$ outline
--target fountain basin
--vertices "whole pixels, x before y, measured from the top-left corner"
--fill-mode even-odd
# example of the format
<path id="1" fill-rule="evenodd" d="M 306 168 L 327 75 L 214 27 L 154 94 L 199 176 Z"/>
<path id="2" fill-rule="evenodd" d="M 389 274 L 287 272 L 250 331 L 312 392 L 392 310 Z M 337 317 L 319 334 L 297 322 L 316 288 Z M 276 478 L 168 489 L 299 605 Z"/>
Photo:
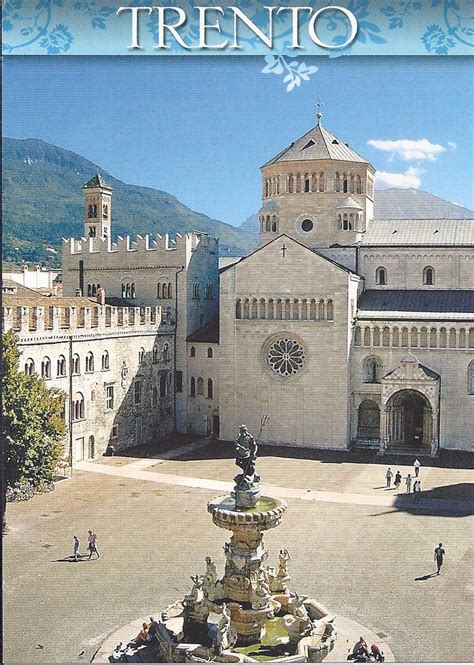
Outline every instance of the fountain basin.
<path id="1" fill-rule="evenodd" d="M 281 499 L 272 498 L 263 496 L 259 500 L 255 506 L 251 508 L 237 508 L 234 498 L 230 496 L 219 497 L 208 502 L 208 510 L 212 515 L 213 521 L 218 527 L 233 530 L 256 530 L 261 531 L 276 527 L 280 524 L 283 513 L 287 510 L 287 502 Z"/>

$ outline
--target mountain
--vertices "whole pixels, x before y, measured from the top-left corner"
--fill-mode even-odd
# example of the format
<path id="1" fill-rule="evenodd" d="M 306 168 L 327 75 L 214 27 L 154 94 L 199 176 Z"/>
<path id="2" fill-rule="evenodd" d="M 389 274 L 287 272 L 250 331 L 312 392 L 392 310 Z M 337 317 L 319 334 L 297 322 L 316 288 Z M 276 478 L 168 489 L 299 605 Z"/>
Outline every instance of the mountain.
<path id="1" fill-rule="evenodd" d="M 380 219 L 474 219 L 474 212 L 456 204 L 449 202 L 429 193 L 413 189 L 390 188 L 383 190 L 376 190 L 374 204 L 374 218 Z M 257 235 L 259 231 L 259 222 L 258 215 L 254 214 L 243 222 L 240 228 L 247 233 Z"/>
<path id="2" fill-rule="evenodd" d="M 170 194 L 156 189 L 126 184 L 76 153 L 57 147 L 38 139 L 28 139 L 24 140 L 3 138 L 3 260 L 19 265 L 23 261 L 42 262 L 52 266 L 60 266 L 61 237 L 79 237 L 83 235 L 82 211 L 83 205 L 82 185 L 98 172 L 114 188 L 112 223 L 113 235 L 171 233 L 196 230 L 220 237 L 221 255 L 246 255 L 258 246 L 255 237 L 243 230 L 221 222 L 189 209 Z"/>

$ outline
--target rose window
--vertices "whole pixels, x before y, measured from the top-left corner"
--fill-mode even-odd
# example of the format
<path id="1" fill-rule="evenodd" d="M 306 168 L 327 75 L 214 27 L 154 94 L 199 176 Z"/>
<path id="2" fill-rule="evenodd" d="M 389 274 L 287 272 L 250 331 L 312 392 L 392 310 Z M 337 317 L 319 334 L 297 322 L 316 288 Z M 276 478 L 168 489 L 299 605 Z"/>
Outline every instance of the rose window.
<path id="1" fill-rule="evenodd" d="M 303 348 L 296 340 L 289 338 L 282 338 L 272 343 L 267 352 L 267 359 L 271 368 L 275 373 L 285 377 L 292 376 L 301 370 L 304 364 L 305 356 Z"/>

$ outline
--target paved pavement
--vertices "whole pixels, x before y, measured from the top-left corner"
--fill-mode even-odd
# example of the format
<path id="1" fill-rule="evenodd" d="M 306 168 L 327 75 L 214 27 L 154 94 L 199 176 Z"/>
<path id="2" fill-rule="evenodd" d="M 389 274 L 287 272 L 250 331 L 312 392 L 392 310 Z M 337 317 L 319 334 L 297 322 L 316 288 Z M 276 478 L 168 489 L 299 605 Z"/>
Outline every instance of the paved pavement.
<path id="1" fill-rule="evenodd" d="M 75 471 L 72 479 L 60 483 L 54 492 L 20 504 L 8 504 L 9 533 L 4 537 L 4 657 L 7 662 L 88 662 L 108 635 L 125 625 L 184 596 L 191 586 L 190 576 L 205 571 L 204 556 L 214 556 L 220 574 L 224 564 L 223 545 L 229 535 L 214 527 L 206 510 L 207 500 L 228 490 L 235 468 L 231 457 L 198 445 L 184 451 L 178 459 L 105 458 Z M 340 616 L 361 623 L 389 645 L 398 661 L 473 661 L 474 641 L 472 634 L 474 585 L 472 537 L 474 529 L 467 483 L 472 482 L 472 470 L 423 467 L 422 472 L 426 500 L 439 502 L 421 509 L 381 488 L 384 464 L 357 464 L 350 460 L 338 462 L 306 458 L 282 459 L 279 454 L 264 450 L 258 466 L 265 480 L 276 484 L 264 489 L 287 497 L 289 508 L 280 527 L 264 534 L 272 564 L 281 546 L 291 551 L 292 589 L 313 596 Z M 99 534 L 100 560 L 71 562 L 73 535 L 79 535 L 85 551 L 85 537 L 90 527 Z M 447 553 L 441 576 L 433 578 L 433 548 L 442 540 Z M 441 498 L 429 498 L 429 494 L 445 487 Z"/>

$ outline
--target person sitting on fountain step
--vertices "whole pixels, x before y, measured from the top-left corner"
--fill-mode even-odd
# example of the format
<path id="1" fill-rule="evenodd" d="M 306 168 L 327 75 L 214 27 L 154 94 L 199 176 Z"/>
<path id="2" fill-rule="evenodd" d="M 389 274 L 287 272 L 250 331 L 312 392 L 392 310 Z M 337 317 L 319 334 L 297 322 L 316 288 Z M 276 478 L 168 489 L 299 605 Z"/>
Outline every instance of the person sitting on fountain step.
<path id="1" fill-rule="evenodd" d="M 133 644 L 137 645 L 137 646 L 146 644 L 148 640 L 149 625 L 145 622 L 142 624 L 142 628 L 138 634 L 131 642 L 131 644 Z"/>
<path id="2" fill-rule="evenodd" d="M 369 657 L 369 653 L 367 644 L 363 637 L 361 636 L 354 646 L 353 649 L 352 654 L 355 660 L 360 657 Z"/>
<path id="3" fill-rule="evenodd" d="M 147 641 L 152 641 L 157 640 L 158 623 L 156 621 L 153 617 L 150 617 L 150 623 L 148 627 Z"/>
<path id="4" fill-rule="evenodd" d="M 375 662 L 384 662 L 385 658 L 383 653 L 380 649 L 377 644 L 372 644 L 371 647 L 370 658 Z"/>

